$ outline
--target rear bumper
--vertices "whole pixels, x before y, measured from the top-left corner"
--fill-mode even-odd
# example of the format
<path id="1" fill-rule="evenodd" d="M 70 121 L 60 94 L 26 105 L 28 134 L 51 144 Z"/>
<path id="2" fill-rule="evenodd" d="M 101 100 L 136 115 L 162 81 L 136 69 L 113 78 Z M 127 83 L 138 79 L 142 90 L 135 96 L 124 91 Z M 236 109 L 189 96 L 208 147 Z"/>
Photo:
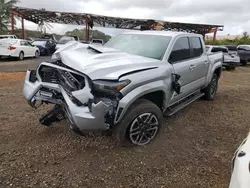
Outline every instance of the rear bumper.
<path id="1" fill-rule="evenodd" d="M 91 106 L 91 113 L 88 106 L 78 106 L 72 102 L 70 98 L 64 89 L 60 85 L 42 82 L 38 80 L 32 82 L 30 78 L 31 74 L 31 70 L 27 70 L 27 71 L 24 83 L 23 94 L 25 98 L 32 107 L 34 107 L 36 101 L 44 101 L 55 104 L 60 104 L 63 109 L 67 118 L 72 126 L 83 132 L 87 131 L 106 130 L 109 128 L 105 123 L 105 119 L 104 117 L 108 111 L 108 106 L 104 102 L 100 101 L 96 104 L 92 103 Z M 40 91 L 44 87 L 49 88 L 54 90 L 62 94 L 64 100 L 57 99 L 47 96 L 42 95 Z"/>

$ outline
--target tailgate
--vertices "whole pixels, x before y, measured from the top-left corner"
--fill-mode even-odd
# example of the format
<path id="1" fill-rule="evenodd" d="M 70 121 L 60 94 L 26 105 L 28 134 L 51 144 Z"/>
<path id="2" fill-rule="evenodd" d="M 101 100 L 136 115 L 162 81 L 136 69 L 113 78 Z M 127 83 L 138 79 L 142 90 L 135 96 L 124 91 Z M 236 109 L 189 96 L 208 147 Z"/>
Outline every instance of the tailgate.
<path id="1" fill-rule="evenodd" d="M 209 53 L 208 56 L 209 60 L 214 63 L 219 62 L 219 61 L 223 62 L 224 56 L 222 52 L 217 52 L 213 53 Z"/>

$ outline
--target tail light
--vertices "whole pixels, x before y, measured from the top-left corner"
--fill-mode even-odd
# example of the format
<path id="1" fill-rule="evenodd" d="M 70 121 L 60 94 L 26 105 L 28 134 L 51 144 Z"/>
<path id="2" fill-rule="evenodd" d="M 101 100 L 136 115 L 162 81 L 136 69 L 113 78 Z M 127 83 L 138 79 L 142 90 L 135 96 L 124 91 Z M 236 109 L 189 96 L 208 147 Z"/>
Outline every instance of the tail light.
<path id="1" fill-rule="evenodd" d="M 11 50 L 15 50 L 16 48 L 17 47 L 9 46 L 8 49 Z"/>

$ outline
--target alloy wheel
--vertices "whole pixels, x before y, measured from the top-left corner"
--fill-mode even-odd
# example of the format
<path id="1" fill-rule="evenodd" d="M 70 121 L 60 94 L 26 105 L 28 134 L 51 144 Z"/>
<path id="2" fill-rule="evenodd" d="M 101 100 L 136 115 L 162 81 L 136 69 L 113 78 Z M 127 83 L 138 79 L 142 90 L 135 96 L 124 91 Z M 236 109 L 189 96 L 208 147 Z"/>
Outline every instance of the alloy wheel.
<path id="1" fill-rule="evenodd" d="M 217 79 L 215 78 L 213 78 L 211 83 L 210 94 L 213 98 L 217 90 Z"/>
<path id="2" fill-rule="evenodd" d="M 149 143 L 156 135 L 158 131 L 159 127 L 159 122 L 157 118 L 154 114 L 150 113 L 144 113 L 135 118 L 134 120 L 131 124 L 129 131 L 129 137 L 132 143 L 136 145 L 145 145 Z"/>

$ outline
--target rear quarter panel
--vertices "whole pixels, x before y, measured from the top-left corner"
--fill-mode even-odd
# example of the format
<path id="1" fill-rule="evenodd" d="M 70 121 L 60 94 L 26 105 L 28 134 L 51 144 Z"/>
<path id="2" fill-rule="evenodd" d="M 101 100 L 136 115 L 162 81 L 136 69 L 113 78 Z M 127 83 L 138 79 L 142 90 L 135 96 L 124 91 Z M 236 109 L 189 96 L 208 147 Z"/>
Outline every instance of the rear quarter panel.
<path id="1" fill-rule="evenodd" d="M 18 44 L 15 45 L 16 49 L 12 51 L 12 52 L 11 56 L 14 57 L 19 57 L 20 52 L 23 51 L 24 53 L 24 57 L 25 55 L 25 50 L 24 52 L 22 45 L 21 47 L 19 42 Z"/>
<path id="2" fill-rule="evenodd" d="M 222 67 L 223 59 L 223 54 L 222 52 L 218 52 L 218 53 L 209 54 L 208 57 L 209 63 L 210 61 L 210 65 L 206 81 L 206 87 L 209 84 L 212 78 L 212 76 L 216 69 L 217 69 Z"/>

